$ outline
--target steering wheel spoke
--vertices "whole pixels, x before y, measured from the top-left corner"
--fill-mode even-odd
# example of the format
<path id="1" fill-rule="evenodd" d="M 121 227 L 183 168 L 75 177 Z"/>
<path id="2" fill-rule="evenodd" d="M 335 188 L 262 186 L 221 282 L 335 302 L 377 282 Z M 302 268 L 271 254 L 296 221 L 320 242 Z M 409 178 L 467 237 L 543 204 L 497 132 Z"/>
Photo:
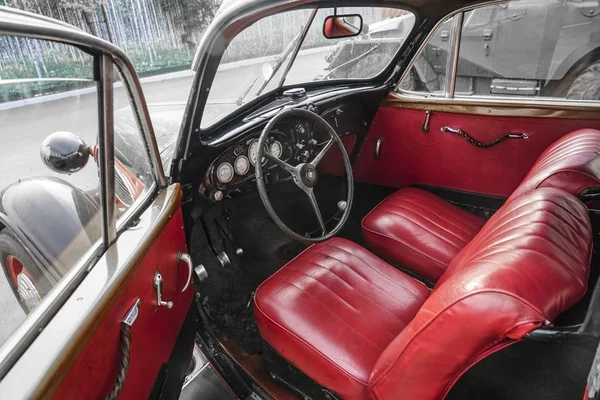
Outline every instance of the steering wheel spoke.
<path id="1" fill-rule="evenodd" d="M 283 169 L 287 172 L 291 174 L 293 174 L 297 171 L 294 167 L 280 159 L 273 156 L 271 154 L 265 153 L 264 156 L 266 159 L 272 162 L 279 167 Z"/>
<path id="2" fill-rule="evenodd" d="M 307 196 L 308 196 L 316 216 L 323 235 L 327 235 L 327 230 L 319 207 L 317 201 L 316 197 L 313 190 L 311 189 L 310 189 L 306 191 Z"/>
<path id="3" fill-rule="evenodd" d="M 308 237 L 293 230 L 285 224 L 277 214 L 268 196 L 262 162 L 256 163 L 255 168 L 256 183 L 259 195 L 268 213 L 275 223 L 284 233 L 301 242 L 321 242 L 335 236 L 342 228 L 349 217 L 354 191 L 354 184 L 351 163 L 343 144 L 333 127 L 319 115 L 309 110 L 292 108 L 281 111 L 270 120 L 264 128 L 258 140 L 257 160 L 267 160 L 288 173 L 291 180 L 296 184 L 309 199 L 314 213 L 318 221 L 318 229 L 323 233 L 317 237 Z M 266 144 L 271 133 L 279 122 L 286 117 L 301 118 L 315 122 L 325 129 L 330 136 L 330 140 L 323 144 L 312 161 L 302 162 L 295 166 L 275 157 L 268 153 Z M 344 205 L 342 215 L 329 232 L 313 190 L 319 181 L 319 172 L 317 167 L 333 146 L 337 146 L 340 150 L 344 162 L 345 178 L 348 192 L 347 197 L 347 204 Z"/>
<path id="4" fill-rule="evenodd" d="M 327 153 L 331 147 L 335 144 L 335 140 L 333 138 L 328 141 L 317 155 L 317 156 L 309 163 L 315 167 L 320 163 Z"/>

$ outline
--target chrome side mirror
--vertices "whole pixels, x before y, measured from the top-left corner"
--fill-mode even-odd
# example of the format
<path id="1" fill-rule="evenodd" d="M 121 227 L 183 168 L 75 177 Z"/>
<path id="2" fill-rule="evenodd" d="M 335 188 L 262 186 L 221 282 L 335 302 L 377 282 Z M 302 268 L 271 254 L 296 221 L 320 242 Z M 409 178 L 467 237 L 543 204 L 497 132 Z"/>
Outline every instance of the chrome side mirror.
<path id="1" fill-rule="evenodd" d="M 90 154 L 90 149 L 80 137 L 70 132 L 56 132 L 49 135 L 43 142 L 40 149 L 40 155 L 43 162 L 50 170 L 60 173 L 67 174 L 71 174 L 84 168 L 87 164 Z"/>

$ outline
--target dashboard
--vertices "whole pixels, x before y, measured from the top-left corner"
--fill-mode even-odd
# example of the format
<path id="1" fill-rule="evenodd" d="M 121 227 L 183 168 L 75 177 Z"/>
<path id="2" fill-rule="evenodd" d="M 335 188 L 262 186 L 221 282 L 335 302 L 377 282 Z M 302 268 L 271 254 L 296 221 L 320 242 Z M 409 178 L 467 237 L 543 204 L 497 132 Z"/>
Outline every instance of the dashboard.
<path id="1" fill-rule="evenodd" d="M 259 126 L 250 127 L 246 130 L 238 132 L 219 154 L 211 163 L 199 185 L 199 193 L 214 202 L 236 193 L 242 193 L 256 190 L 255 173 L 255 168 L 257 161 L 258 140 L 264 127 L 269 122 L 266 117 Z M 309 120 L 299 117 L 290 117 L 277 124 L 270 132 L 266 142 L 265 152 L 290 164 L 295 165 L 311 160 L 330 138 L 325 128 Z M 345 136 L 350 136 L 366 130 L 366 125 L 363 114 L 362 109 L 356 105 L 338 104 L 319 114 L 333 127 L 344 142 Z M 261 160 L 266 183 L 271 184 L 290 179 L 290 175 L 271 162 L 265 159 Z M 350 155 L 352 147 L 346 149 Z"/>
<path id="2" fill-rule="evenodd" d="M 200 189 L 201 193 L 215 201 L 218 201 L 235 190 L 244 190 L 246 183 L 252 183 L 248 188 L 254 189 L 255 171 L 257 161 L 258 139 L 263 130 L 255 130 L 244 136 L 244 138 L 228 148 L 213 162 L 204 179 Z M 276 126 L 269 134 L 264 151 L 277 158 L 294 165 L 300 162 L 305 162 L 313 155 L 315 150 L 328 139 L 328 134 L 320 129 L 314 129 L 314 123 L 300 119 L 291 119 Z M 279 179 L 280 170 L 272 163 L 263 158 L 261 161 L 266 178 Z"/>

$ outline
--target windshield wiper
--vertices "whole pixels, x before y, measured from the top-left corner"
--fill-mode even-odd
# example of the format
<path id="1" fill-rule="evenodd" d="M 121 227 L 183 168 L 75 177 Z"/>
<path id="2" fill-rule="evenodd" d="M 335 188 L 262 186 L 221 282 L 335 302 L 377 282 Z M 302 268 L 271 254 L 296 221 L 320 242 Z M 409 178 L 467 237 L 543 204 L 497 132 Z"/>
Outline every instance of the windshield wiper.
<path id="1" fill-rule="evenodd" d="M 335 72 L 351 64 L 363 59 L 367 56 L 373 52 L 378 49 L 379 46 L 376 45 L 364 53 L 361 54 L 353 59 L 341 64 L 336 67 L 332 69 L 324 76 L 323 76 L 322 80 L 326 79 Z"/>
<path id="2" fill-rule="evenodd" d="M 256 93 L 257 98 L 258 97 L 277 73 L 282 66 L 289 54 L 292 53 L 291 58 L 279 82 L 278 88 L 282 87 L 286 77 L 307 35 L 309 29 L 313 22 L 318 10 L 319 9 L 315 8 L 309 18 L 308 22 L 294 38 L 277 58 L 277 61 L 269 77 L 265 80 Z M 237 100 L 236 103 L 239 107 L 245 98 L 262 74 L 258 74 L 248 87 L 244 91 Z"/>
<path id="3" fill-rule="evenodd" d="M 257 97 L 261 93 L 281 67 L 288 55 L 293 49 L 295 44 L 301 36 L 301 33 L 298 33 L 295 38 L 294 38 L 277 58 L 277 61 L 268 79 L 266 79 L 257 92 L 256 95 Z M 237 100 L 236 103 L 239 107 L 243 101 L 257 81 L 261 76 L 260 72 L 254 79 L 251 83 L 244 91 Z"/>

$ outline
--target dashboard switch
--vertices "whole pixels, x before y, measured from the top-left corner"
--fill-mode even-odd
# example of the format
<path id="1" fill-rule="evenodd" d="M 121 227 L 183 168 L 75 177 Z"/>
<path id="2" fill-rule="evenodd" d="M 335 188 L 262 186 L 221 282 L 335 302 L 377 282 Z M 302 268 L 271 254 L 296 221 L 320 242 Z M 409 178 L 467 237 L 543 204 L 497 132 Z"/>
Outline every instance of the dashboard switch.
<path id="1" fill-rule="evenodd" d="M 214 194 L 212 196 L 214 201 L 221 201 L 223 198 L 223 192 L 219 190 L 216 191 L 212 193 Z"/>

